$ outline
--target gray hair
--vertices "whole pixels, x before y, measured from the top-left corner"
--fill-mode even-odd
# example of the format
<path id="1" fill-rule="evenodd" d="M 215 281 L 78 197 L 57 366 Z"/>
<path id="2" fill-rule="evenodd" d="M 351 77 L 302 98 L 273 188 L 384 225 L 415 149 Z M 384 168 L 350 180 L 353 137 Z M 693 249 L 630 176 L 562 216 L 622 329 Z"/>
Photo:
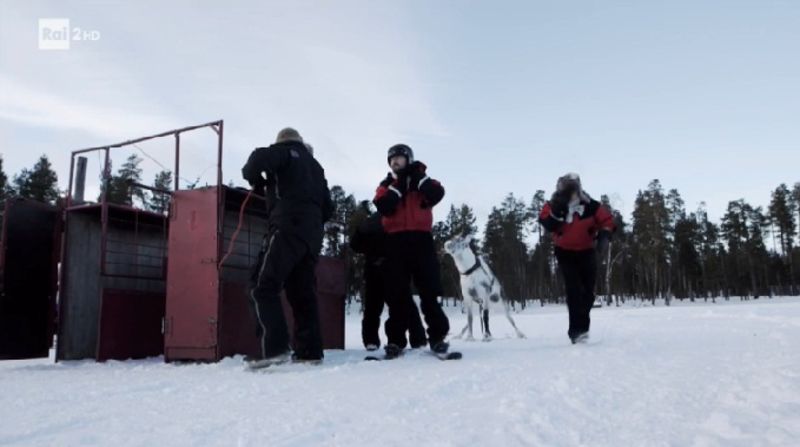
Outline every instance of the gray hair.
<path id="1" fill-rule="evenodd" d="M 298 131 L 290 127 L 286 127 L 279 132 L 276 138 L 276 143 L 279 143 L 288 141 L 292 141 L 303 142 L 302 138 Z"/>

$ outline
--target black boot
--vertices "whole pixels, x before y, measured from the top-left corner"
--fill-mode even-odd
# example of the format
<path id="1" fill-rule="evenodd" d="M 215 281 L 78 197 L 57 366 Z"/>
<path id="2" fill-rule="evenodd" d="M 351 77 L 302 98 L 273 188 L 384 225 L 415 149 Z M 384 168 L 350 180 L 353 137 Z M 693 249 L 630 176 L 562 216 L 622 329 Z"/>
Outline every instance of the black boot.
<path id="1" fill-rule="evenodd" d="M 588 342 L 589 338 L 589 333 L 587 332 L 589 331 L 581 333 L 572 335 L 571 333 L 570 337 L 572 344 L 584 343 Z"/>
<path id="2" fill-rule="evenodd" d="M 431 342 L 431 351 L 437 354 L 444 354 L 448 352 L 449 348 L 449 343 L 446 342 L 442 340 L 435 343 Z"/>
<path id="3" fill-rule="evenodd" d="M 393 359 L 399 357 L 402 353 L 403 349 L 398 346 L 399 345 L 389 343 L 384 347 L 385 353 L 385 359 Z"/>

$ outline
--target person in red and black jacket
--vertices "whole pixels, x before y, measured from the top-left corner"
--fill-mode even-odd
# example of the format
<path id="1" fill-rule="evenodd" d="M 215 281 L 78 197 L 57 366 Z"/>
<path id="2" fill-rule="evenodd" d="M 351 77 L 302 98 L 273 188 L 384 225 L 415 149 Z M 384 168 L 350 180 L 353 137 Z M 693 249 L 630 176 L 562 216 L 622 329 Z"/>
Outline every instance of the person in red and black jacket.
<path id="1" fill-rule="evenodd" d="M 596 272 L 596 252 L 604 253 L 615 227 L 611 213 L 603 206 L 583 191 L 578 174 L 570 173 L 559 178 L 554 192 L 550 201 L 545 203 L 540 213 L 539 220 L 543 227 L 551 233 L 555 247 L 555 253 L 565 284 L 569 317 L 568 335 L 573 343 L 583 342 L 587 340 L 590 326 L 590 312 L 594 302 L 594 291 Z"/>
<path id="2" fill-rule="evenodd" d="M 388 254 L 387 258 L 389 318 L 385 324 L 388 342 L 384 349 L 388 358 L 399 355 L 404 350 L 409 307 L 407 303 L 412 279 L 419 293 L 421 309 L 428 327 L 428 342 L 433 352 L 446 353 L 449 347 L 445 340 L 449 327 L 449 322 L 437 300 L 442 290 L 439 272 L 439 264 L 431 231 L 433 222 L 432 208 L 441 201 L 445 192 L 441 184 L 428 176 L 426 165 L 414 160 L 413 151 L 406 144 L 396 144 L 389 149 L 387 158 L 391 171 L 378 187 L 373 201 L 382 217 L 381 222 L 387 235 Z"/>

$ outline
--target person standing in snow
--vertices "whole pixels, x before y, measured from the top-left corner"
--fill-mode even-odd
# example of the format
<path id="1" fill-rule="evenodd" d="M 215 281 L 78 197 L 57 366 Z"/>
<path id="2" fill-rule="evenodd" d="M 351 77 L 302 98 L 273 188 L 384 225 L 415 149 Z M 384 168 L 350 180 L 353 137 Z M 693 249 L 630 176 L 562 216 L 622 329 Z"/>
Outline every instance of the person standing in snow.
<path id="1" fill-rule="evenodd" d="M 379 330 L 381 316 L 389 291 L 387 284 L 391 277 L 387 271 L 387 237 L 381 222 L 381 214 L 373 213 L 358 226 L 350 240 L 350 246 L 355 252 L 365 255 L 363 276 L 365 285 L 363 299 L 364 304 L 362 324 L 362 340 L 367 351 L 376 351 L 380 346 Z M 411 347 L 415 349 L 426 345 L 427 340 L 418 309 L 410 293 L 406 296 L 409 339 Z"/>
<path id="2" fill-rule="evenodd" d="M 378 187 L 373 201 L 382 217 L 382 224 L 387 234 L 389 286 L 389 318 L 385 325 L 388 342 L 384 349 L 388 358 L 399 356 L 405 346 L 405 332 L 408 325 L 408 300 L 412 278 L 419 293 L 421 309 L 426 321 L 430 347 L 434 353 L 445 354 L 450 346 L 445 340 L 449 327 L 449 322 L 437 299 L 441 293 L 441 286 L 439 264 L 431 231 L 433 220 L 432 208 L 441 201 L 445 193 L 441 184 L 427 175 L 427 168 L 422 162 L 415 161 L 412 149 L 403 143 L 389 147 L 387 158 L 391 171 Z"/>
<path id="3" fill-rule="evenodd" d="M 591 198 L 582 188 L 580 177 L 574 173 L 568 173 L 557 180 L 556 190 L 549 201 L 544 204 L 539 216 L 539 221 L 543 227 L 551 233 L 555 247 L 555 253 L 565 284 L 569 317 L 568 335 L 573 344 L 588 340 L 590 325 L 590 312 L 594 302 L 594 290 L 596 275 L 596 252 L 602 253 L 606 250 L 615 227 L 611 213 L 597 201 Z"/>
<path id="4" fill-rule="evenodd" d="M 286 128 L 279 132 L 274 145 L 254 149 L 241 173 L 254 189 L 264 191 L 268 206 L 268 227 L 257 262 L 253 270 L 250 297 L 254 306 L 260 341 L 260 357 L 249 360 L 250 366 L 261 366 L 293 360 L 300 361 L 321 361 L 323 357 L 322 343 L 315 289 L 315 267 L 322 244 L 324 223 L 333 215 L 333 206 L 323 168 L 313 157 L 296 129 Z M 279 293 L 284 289 L 293 312 L 295 323 L 294 333 L 295 351 L 290 358 L 289 335 Z"/>

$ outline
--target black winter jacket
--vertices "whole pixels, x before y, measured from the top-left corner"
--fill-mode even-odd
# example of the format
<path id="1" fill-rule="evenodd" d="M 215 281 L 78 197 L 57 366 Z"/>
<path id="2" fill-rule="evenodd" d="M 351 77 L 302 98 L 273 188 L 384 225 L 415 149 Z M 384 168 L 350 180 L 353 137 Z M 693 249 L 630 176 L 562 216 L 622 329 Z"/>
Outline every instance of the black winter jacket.
<path id="1" fill-rule="evenodd" d="M 334 210 L 324 170 L 308 151 L 302 142 L 288 141 L 254 149 L 242 170 L 242 174 L 252 187 L 259 191 L 266 186 L 266 193 L 270 231 L 278 230 L 292 233 L 299 236 L 311 245 L 312 250 L 318 251 L 321 247 L 323 223 L 330 219 Z"/>
<path id="2" fill-rule="evenodd" d="M 381 222 L 382 216 L 378 213 L 374 213 L 369 216 L 359 225 L 351 236 L 350 241 L 350 246 L 355 253 L 365 254 L 367 262 L 373 262 L 379 258 L 386 257 L 388 252 L 386 239 L 387 237 Z"/>

